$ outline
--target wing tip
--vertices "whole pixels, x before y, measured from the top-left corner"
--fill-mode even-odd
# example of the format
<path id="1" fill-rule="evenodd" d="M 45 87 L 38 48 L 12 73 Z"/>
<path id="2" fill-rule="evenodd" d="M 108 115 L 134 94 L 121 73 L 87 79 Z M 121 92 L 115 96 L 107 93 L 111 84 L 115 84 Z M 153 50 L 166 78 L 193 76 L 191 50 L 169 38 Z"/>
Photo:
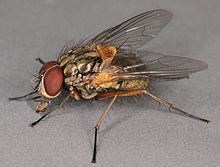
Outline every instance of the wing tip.
<path id="1" fill-rule="evenodd" d="M 201 71 L 207 69 L 208 68 L 208 64 L 206 62 L 199 60 L 201 63 L 201 67 L 202 65 L 201 70 Z"/>
<path id="2" fill-rule="evenodd" d="M 171 19 L 173 17 L 173 13 L 165 9 L 160 8 L 162 9 L 157 9 L 154 11 L 160 12 L 160 13 L 165 15 Z"/>

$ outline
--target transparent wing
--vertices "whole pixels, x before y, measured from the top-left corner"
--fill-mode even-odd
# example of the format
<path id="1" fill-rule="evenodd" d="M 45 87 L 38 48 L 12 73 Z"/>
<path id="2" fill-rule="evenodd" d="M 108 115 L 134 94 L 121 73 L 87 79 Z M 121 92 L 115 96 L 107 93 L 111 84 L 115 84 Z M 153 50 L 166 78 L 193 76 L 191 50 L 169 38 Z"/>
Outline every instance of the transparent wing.
<path id="1" fill-rule="evenodd" d="M 137 53 L 132 53 L 128 51 L 124 50 L 120 50 L 114 60 L 112 64 L 113 65 L 121 67 L 121 69 L 118 73 L 118 80 L 123 79 L 127 80 L 132 79 L 141 79 L 139 78 L 145 79 L 143 78 L 154 80 L 175 80 L 179 79 L 186 78 L 192 73 L 204 70 L 208 67 L 207 63 L 206 63 L 202 61 L 184 57 L 179 57 L 175 56 L 165 55 L 158 53 L 147 51 L 137 51 Z"/>
<path id="2" fill-rule="evenodd" d="M 169 12 L 163 9 L 157 9 L 159 10 L 154 10 L 145 12 L 134 17 L 114 27 L 108 29 L 104 31 L 95 37 L 89 42 L 90 44 L 94 43 L 96 45 L 100 44 L 103 45 L 111 45 L 115 46 L 119 48 L 138 48 L 142 46 L 155 37 L 164 27 L 171 19 L 173 15 Z"/>

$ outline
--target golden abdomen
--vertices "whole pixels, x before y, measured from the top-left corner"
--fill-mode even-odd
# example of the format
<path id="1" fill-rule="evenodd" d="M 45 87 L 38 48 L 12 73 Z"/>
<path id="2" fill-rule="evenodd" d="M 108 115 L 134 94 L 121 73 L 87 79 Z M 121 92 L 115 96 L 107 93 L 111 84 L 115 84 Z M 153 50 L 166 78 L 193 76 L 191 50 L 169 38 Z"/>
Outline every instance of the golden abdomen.
<path id="1" fill-rule="evenodd" d="M 149 81 L 147 80 L 130 80 L 128 81 L 123 81 L 119 89 L 124 90 L 142 90 L 147 88 L 148 86 Z"/>

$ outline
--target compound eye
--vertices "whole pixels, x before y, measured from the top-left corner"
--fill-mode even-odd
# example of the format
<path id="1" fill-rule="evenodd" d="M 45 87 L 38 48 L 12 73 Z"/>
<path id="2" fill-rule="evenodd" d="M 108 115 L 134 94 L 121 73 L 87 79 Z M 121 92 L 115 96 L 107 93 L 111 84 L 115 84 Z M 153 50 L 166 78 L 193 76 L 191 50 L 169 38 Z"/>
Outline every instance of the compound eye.
<path id="1" fill-rule="evenodd" d="M 44 97 L 49 98 L 53 98 L 57 97 L 60 93 L 62 89 L 63 84 L 63 80 L 64 78 L 62 70 L 58 63 L 55 61 L 50 61 L 46 63 L 45 63 L 40 70 L 39 73 L 42 76 L 40 84 L 38 90 Z"/>
<path id="2" fill-rule="evenodd" d="M 49 68 L 44 74 L 44 75 L 42 79 L 42 83 L 46 94 L 44 95 L 49 98 L 53 98 L 57 96 L 58 96 L 61 91 L 63 84 L 63 75 L 61 67 L 57 66 L 56 66 Z"/>
<path id="3" fill-rule="evenodd" d="M 59 64 L 55 61 L 50 61 L 46 63 L 45 63 L 41 68 L 39 72 L 40 74 L 45 72 L 46 71 L 50 68 L 56 65 L 57 65 Z"/>

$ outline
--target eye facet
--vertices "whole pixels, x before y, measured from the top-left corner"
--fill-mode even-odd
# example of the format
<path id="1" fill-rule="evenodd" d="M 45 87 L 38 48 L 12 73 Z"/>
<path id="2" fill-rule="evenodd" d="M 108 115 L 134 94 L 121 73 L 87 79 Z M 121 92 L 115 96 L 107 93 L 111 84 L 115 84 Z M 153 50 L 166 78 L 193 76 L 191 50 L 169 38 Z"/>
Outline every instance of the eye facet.
<path id="1" fill-rule="evenodd" d="M 39 91 L 44 97 L 49 98 L 53 98 L 57 97 L 60 93 L 62 89 L 63 83 L 63 73 L 61 67 L 55 61 L 51 61 L 47 63 L 43 65 L 44 66 L 40 69 L 40 73 L 44 74 L 43 75 L 41 82 L 39 86 Z"/>

